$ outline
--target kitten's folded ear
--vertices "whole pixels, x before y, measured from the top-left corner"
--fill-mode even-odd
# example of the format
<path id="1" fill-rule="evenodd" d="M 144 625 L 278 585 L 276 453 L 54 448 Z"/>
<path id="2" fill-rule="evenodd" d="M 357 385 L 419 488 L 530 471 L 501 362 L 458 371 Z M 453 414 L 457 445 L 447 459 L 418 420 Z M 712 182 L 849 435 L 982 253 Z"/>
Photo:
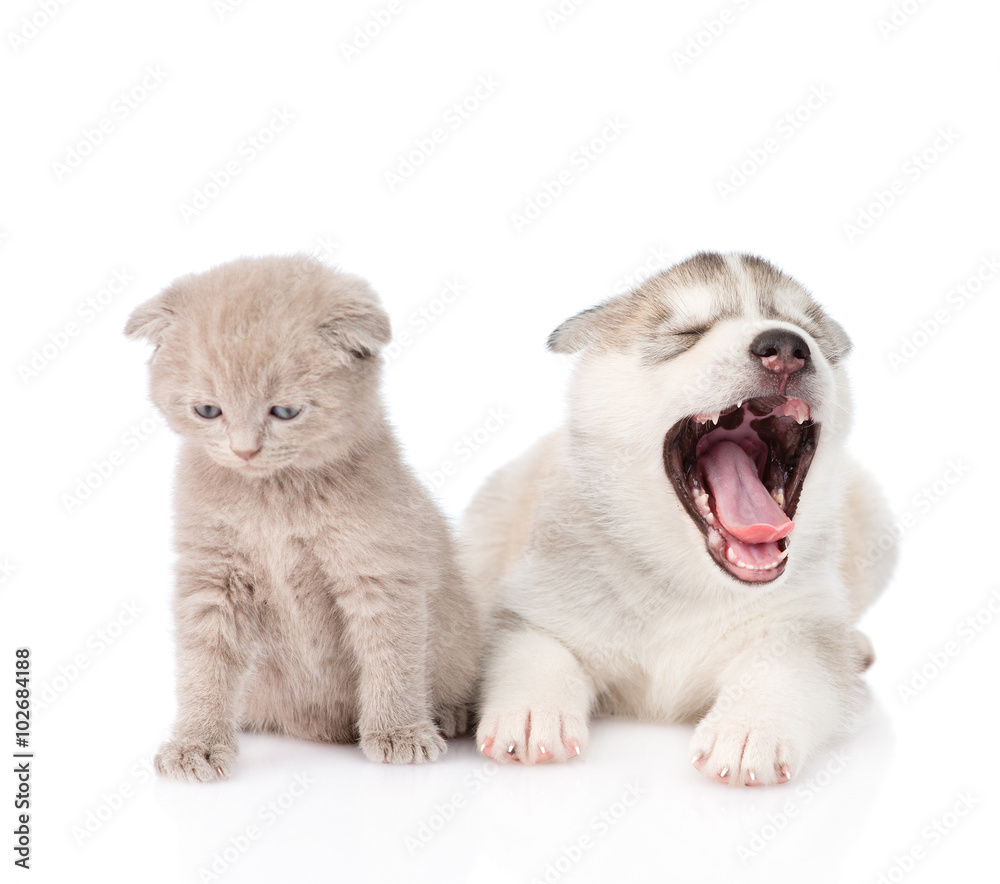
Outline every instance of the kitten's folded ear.
<path id="1" fill-rule="evenodd" d="M 176 286 L 172 285 L 161 293 L 138 306 L 130 315 L 124 330 L 126 337 L 145 340 L 159 346 L 162 342 L 167 331 L 177 318 L 176 304 L 178 295 Z"/>
<path id="2" fill-rule="evenodd" d="M 319 326 L 319 334 L 331 346 L 356 358 L 363 359 L 377 355 L 391 339 L 391 327 L 389 317 L 378 301 L 376 294 L 363 279 L 345 274 L 339 278 L 337 289 L 329 293 L 326 313 Z"/>

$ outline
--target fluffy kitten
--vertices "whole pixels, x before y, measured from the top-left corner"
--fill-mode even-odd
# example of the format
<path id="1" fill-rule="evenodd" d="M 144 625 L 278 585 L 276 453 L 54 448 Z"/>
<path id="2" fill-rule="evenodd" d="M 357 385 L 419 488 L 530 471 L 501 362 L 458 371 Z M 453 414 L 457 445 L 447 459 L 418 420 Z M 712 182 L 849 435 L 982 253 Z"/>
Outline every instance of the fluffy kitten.
<path id="1" fill-rule="evenodd" d="M 270 731 L 321 742 L 359 741 L 368 759 L 390 762 L 434 761 L 446 748 L 433 719 L 448 737 L 464 731 L 480 653 L 480 615 L 457 570 L 447 525 L 426 491 L 403 461 L 380 398 L 381 347 L 390 340 L 389 320 L 367 282 L 304 257 L 244 258 L 180 280 L 133 312 L 124 333 L 156 344 L 150 366 L 152 399 L 184 441 L 175 479 L 176 619 L 178 713 L 172 739 L 162 746 L 155 762 L 160 774 L 182 780 L 212 780 L 230 775 L 237 751 L 237 730 Z"/>

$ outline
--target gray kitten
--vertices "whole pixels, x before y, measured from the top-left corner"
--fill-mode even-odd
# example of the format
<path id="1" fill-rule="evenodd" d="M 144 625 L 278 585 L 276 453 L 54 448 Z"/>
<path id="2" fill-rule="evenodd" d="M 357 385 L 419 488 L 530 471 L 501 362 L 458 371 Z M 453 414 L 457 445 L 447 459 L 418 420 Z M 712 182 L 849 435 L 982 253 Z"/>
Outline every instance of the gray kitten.
<path id="1" fill-rule="evenodd" d="M 402 458 L 380 398 L 381 349 L 390 339 L 389 319 L 366 282 L 304 257 L 244 258 L 180 280 L 133 312 L 124 333 L 157 345 L 150 364 L 152 399 L 184 441 L 177 470 L 175 498 L 177 687 L 179 709 L 172 738 L 154 759 L 160 774 L 177 779 L 206 781 L 229 777 L 237 752 L 237 730 L 270 731 L 319 742 L 359 741 L 368 759 L 389 762 L 432 762 L 446 749 L 433 720 L 448 737 L 464 732 L 480 654 L 482 618 L 458 571 L 446 521 Z"/>

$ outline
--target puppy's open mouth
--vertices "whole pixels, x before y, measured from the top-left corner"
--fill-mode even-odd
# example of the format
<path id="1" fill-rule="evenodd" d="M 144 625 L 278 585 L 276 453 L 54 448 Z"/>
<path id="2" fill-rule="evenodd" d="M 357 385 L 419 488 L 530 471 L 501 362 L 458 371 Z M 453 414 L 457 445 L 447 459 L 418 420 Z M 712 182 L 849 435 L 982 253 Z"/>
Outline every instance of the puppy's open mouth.
<path id="1" fill-rule="evenodd" d="M 665 470 L 688 513 L 706 537 L 709 552 L 720 567 L 733 576 L 749 584 L 772 581 L 784 571 L 789 551 L 789 536 L 794 528 L 793 518 L 804 480 L 816 449 L 820 426 L 811 420 L 808 402 L 778 394 L 746 400 L 721 413 L 697 414 L 679 421 L 666 435 L 664 443 Z"/>

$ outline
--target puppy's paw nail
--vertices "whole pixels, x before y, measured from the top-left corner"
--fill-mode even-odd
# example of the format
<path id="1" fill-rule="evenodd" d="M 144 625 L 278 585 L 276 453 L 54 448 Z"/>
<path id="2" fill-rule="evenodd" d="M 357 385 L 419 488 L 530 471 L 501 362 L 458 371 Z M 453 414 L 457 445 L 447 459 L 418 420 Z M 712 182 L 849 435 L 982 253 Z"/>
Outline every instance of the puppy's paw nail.
<path id="1" fill-rule="evenodd" d="M 695 768 L 715 781 L 734 786 L 764 786 L 786 783 L 799 765 L 800 752 L 786 734 L 788 728 L 780 721 L 753 721 L 752 713 L 743 709 L 739 714 L 722 715 L 707 717 L 698 727 L 690 744 Z"/>
<path id="2" fill-rule="evenodd" d="M 516 751 L 516 744 L 512 742 L 507 748 L 507 754 L 511 756 L 515 755 Z"/>

